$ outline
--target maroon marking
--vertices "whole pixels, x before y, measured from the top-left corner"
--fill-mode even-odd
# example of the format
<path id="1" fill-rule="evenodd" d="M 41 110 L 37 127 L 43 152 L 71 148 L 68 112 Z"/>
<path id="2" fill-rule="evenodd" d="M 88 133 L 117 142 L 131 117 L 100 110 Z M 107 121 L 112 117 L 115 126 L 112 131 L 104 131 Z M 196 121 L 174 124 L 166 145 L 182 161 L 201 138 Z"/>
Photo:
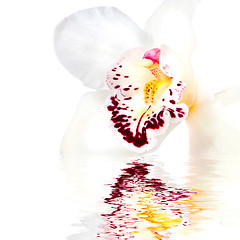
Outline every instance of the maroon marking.
<path id="1" fill-rule="evenodd" d="M 172 91 L 173 90 L 169 89 L 170 93 L 170 96 L 172 96 Z"/>
<path id="2" fill-rule="evenodd" d="M 129 91 L 131 89 L 129 88 L 124 88 L 123 90 L 125 91 Z"/>
<path id="3" fill-rule="evenodd" d="M 121 76 L 121 74 L 116 74 L 116 76 Z"/>
<path id="4" fill-rule="evenodd" d="M 165 99 L 162 99 L 162 101 L 165 101 Z"/>
<path id="5" fill-rule="evenodd" d="M 160 116 L 158 117 L 163 117 L 165 107 L 162 111 L 160 111 L 158 115 Z"/>
<path id="6" fill-rule="evenodd" d="M 117 110 L 127 110 L 127 108 L 117 107 Z"/>
<path id="7" fill-rule="evenodd" d="M 124 98 L 124 100 L 131 100 L 133 98 L 131 97 L 127 97 L 129 98 Z"/>
<path id="8" fill-rule="evenodd" d="M 157 116 L 156 112 L 150 119 L 151 120 L 146 121 L 145 124 L 147 129 L 160 129 L 158 128 L 163 127 L 164 123 L 164 120 L 161 118 L 163 115 L 164 110 L 163 110 L 159 112 Z"/>
<path id="9" fill-rule="evenodd" d="M 122 65 L 119 65 L 120 68 L 122 68 Z"/>
<path id="10" fill-rule="evenodd" d="M 138 124 L 136 130 L 136 135 L 140 132 L 138 131 L 139 129 L 139 127 L 143 117 L 149 109 L 151 106 L 151 104 L 146 111 L 142 114 L 138 122 Z"/>
<path id="11" fill-rule="evenodd" d="M 113 76 L 113 80 L 118 80 L 118 78 L 114 77 Z"/>
<path id="12" fill-rule="evenodd" d="M 135 91 L 139 89 L 138 87 L 133 89 L 135 90 Z"/>
<path id="13" fill-rule="evenodd" d="M 146 120 L 145 121 L 141 130 L 139 129 L 144 116 L 146 113 L 151 107 L 150 105 L 147 110 L 143 113 L 138 121 L 137 127 L 136 128 L 135 133 L 128 127 L 132 124 L 128 120 L 132 117 L 126 115 L 119 112 L 121 110 L 126 110 L 126 108 L 123 108 L 119 107 L 119 101 L 121 100 L 117 100 L 117 95 L 114 96 L 110 98 L 111 102 L 113 104 L 108 106 L 108 110 L 113 113 L 112 114 L 111 120 L 114 124 L 115 129 L 116 128 L 118 132 L 122 134 L 124 141 L 125 139 L 128 143 L 132 143 L 134 146 L 139 148 L 150 142 L 148 142 L 147 133 L 147 129 L 158 129 L 164 126 L 164 120 L 162 119 L 165 109 L 164 107 L 158 114 L 154 112 L 153 116 Z M 169 108 L 168 110 L 173 118 L 175 115 L 173 110 Z M 137 118 L 134 118 L 133 121 L 137 121 Z M 130 110 L 133 111 L 133 109 Z"/>
<path id="14" fill-rule="evenodd" d="M 129 76 L 124 76 L 124 78 L 129 78 Z"/>
<path id="15" fill-rule="evenodd" d="M 116 128 L 117 128 L 121 127 L 121 123 L 117 123 L 113 126 Z"/>
<path id="16" fill-rule="evenodd" d="M 180 82 L 179 84 L 178 82 L 177 86 L 181 86 Z"/>
<path id="17" fill-rule="evenodd" d="M 170 114 L 171 118 L 176 118 L 176 116 L 173 109 L 167 108 L 169 109 L 167 109 Z"/>
<path id="18" fill-rule="evenodd" d="M 176 108 L 177 113 L 178 111 L 178 115 L 181 119 L 185 114 L 185 112 L 181 109 L 183 108 Z"/>
<path id="19" fill-rule="evenodd" d="M 113 88 L 117 89 L 121 86 L 119 85 L 117 85 Z"/>
<path id="20" fill-rule="evenodd" d="M 173 100 L 168 101 L 173 104 L 175 104 L 175 101 Z"/>
<path id="21" fill-rule="evenodd" d="M 129 129 L 130 124 L 128 121 L 128 120 L 124 114 L 119 114 L 119 113 L 118 109 L 117 111 L 114 109 L 117 109 L 119 104 L 120 103 L 116 100 L 116 96 L 110 98 L 111 102 L 113 105 L 108 106 L 108 110 L 112 112 L 112 114 L 111 121 L 115 124 L 114 127 L 117 123 L 117 131 L 123 135 L 123 139 L 127 141 L 129 143 L 133 143 L 135 147 L 140 147 L 148 143 L 146 135 L 146 132 L 143 127 L 142 132 L 143 133 L 138 132 L 134 135 L 130 128 Z"/>

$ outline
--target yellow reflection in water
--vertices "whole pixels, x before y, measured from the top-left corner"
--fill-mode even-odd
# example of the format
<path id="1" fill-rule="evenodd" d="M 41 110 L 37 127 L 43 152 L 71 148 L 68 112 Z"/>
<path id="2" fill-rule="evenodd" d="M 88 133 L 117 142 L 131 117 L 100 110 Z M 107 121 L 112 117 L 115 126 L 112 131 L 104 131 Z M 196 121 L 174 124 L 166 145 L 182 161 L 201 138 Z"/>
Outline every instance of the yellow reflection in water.
<path id="1" fill-rule="evenodd" d="M 104 231 L 97 236 L 103 239 L 135 239 L 139 240 L 162 239 L 169 239 L 175 229 L 184 227 L 191 226 L 191 218 L 194 213 L 201 211 L 201 210 L 197 205 L 195 198 L 198 195 L 199 191 L 195 190 L 191 190 L 169 186 L 160 179 L 153 179 L 147 178 L 149 164 L 143 164 L 134 162 L 131 167 L 123 170 L 124 173 L 118 178 L 116 183 L 112 187 L 111 197 L 105 199 L 105 203 L 109 204 L 114 211 L 107 214 L 102 214 L 106 221 L 106 225 L 103 227 Z"/>
<path id="2" fill-rule="evenodd" d="M 200 211 L 200 209 L 196 208 L 196 205 L 194 201 L 194 197 L 197 193 L 196 191 L 192 192 L 192 196 L 189 197 L 180 201 L 166 203 L 162 205 L 156 204 L 156 199 L 155 192 L 148 192 L 144 191 L 139 197 L 138 195 L 138 201 L 137 205 L 140 205 L 141 211 L 136 214 L 139 219 L 146 220 L 146 223 L 149 223 L 145 230 L 141 229 L 141 231 L 135 231 L 135 233 L 143 234 L 143 232 L 150 237 L 149 233 L 146 231 L 150 231 L 152 235 L 150 239 L 166 239 L 170 237 L 172 228 L 180 226 L 185 226 L 190 225 L 190 215 L 196 212 Z M 167 209 L 166 204 L 169 206 Z"/>

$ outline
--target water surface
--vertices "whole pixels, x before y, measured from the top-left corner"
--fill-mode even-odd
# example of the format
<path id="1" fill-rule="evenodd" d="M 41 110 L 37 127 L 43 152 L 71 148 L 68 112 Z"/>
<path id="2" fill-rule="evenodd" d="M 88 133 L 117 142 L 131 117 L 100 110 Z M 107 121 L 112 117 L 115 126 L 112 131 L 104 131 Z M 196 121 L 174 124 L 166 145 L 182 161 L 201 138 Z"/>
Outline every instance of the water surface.
<path id="1" fill-rule="evenodd" d="M 239 182 L 239 156 L 216 156 L 216 158 L 198 157 L 181 157 L 170 155 L 162 158 L 158 155 L 153 155 L 137 158 L 132 158 L 121 156 L 94 156 L 66 157 L 64 160 L 70 183 L 72 187 L 72 197 L 78 207 L 77 221 L 73 222 L 75 231 L 67 240 L 85 239 L 89 240 L 106 239 L 112 240 L 117 239 L 190 239 L 235 239 L 240 222 L 240 210 L 238 196 Z"/>

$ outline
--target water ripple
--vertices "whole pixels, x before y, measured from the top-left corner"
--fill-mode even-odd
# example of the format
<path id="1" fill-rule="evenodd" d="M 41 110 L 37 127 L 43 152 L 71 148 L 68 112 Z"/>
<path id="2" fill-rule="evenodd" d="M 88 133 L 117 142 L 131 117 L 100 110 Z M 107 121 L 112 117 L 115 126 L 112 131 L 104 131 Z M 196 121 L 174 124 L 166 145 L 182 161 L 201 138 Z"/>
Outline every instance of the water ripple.
<path id="1" fill-rule="evenodd" d="M 165 239 L 170 237 L 173 228 L 180 227 L 191 226 L 190 215 L 201 210 L 195 206 L 193 198 L 198 193 L 197 191 L 173 187 L 169 186 L 160 179 L 148 178 L 149 171 L 149 167 L 153 165 L 136 161 L 131 163 L 128 163 L 129 167 L 122 170 L 123 173 L 116 179 L 116 183 L 111 186 L 112 190 L 110 197 L 104 199 L 104 203 L 111 205 L 112 211 L 106 214 L 101 214 L 105 223 L 100 227 L 104 230 L 98 234 L 98 238 L 103 239 Z"/>

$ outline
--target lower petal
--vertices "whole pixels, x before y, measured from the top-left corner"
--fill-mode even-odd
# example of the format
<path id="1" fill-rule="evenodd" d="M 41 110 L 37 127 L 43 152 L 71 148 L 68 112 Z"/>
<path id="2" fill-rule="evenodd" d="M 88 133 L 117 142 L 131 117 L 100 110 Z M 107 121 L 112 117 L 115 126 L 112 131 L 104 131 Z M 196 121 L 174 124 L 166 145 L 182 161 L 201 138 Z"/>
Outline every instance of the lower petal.
<path id="1" fill-rule="evenodd" d="M 61 153 L 64 157 L 69 156 L 80 156 L 83 154 L 95 154 L 97 155 L 106 153 L 115 155 L 120 153 L 123 154 L 131 154 L 123 145 L 121 138 L 113 132 L 108 123 L 109 119 L 106 108 L 104 106 L 104 102 L 108 95 L 109 96 L 110 92 L 106 90 L 102 91 L 94 92 L 85 94 L 81 100 L 77 110 L 65 134 L 62 144 L 61 149 Z"/>

